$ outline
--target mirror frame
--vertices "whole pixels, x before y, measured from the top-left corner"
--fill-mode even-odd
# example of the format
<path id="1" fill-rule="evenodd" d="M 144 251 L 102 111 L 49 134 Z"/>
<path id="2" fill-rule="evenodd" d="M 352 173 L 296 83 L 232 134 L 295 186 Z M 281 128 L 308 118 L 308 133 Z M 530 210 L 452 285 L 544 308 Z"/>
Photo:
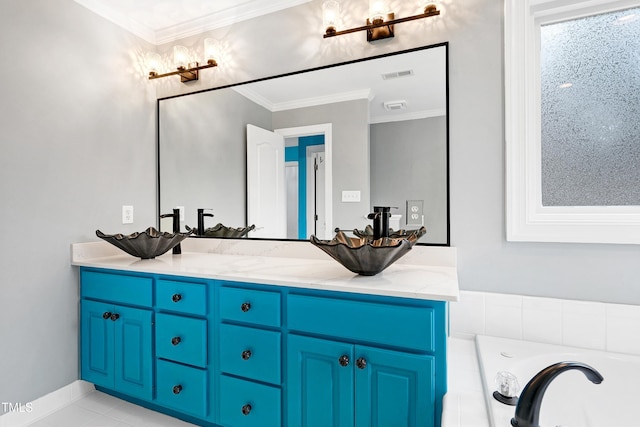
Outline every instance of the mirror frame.
<path id="1" fill-rule="evenodd" d="M 435 44 L 417 47 L 343 62 L 286 73 L 249 80 L 196 91 L 163 97 L 156 100 L 156 186 L 157 193 L 156 212 L 157 229 L 160 230 L 161 200 L 160 195 L 161 191 L 160 176 L 160 102 L 166 100 L 243 85 L 322 70 L 388 57 L 441 47 L 445 47 L 445 95 L 446 103 L 445 107 L 446 145 L 445 149 L 446 161 L 446 204 L 447 208 L 446 217 L 446 243 L 416 243 L 416 245 L 424 246 L 447 247 L 451 245 L 450 232 L 451 227 L 450 181 L 450 130 L 449 85 L 449 42 L 443 42 Z M 264 241 L 310 241 L 301 239 L 267 238 L 253 238 L 244 236 L 238 239 Z M 245 224 L 247 220 L 247 201 L 245 196 Z M 226 238 L 230 240 L 239 238 Z"/>

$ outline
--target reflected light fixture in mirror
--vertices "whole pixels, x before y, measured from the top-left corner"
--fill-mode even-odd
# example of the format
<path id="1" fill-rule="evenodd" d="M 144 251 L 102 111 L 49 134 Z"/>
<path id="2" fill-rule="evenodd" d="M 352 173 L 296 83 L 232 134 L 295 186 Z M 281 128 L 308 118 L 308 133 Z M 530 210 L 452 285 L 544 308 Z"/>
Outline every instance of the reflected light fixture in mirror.
<path id="1" fill-rule="evenodd" d="M 174 56 L 174 63 L 176 71 L 162 74 L 158 74 L 159 65 L 161 61 L 160 55 L 153 52 L 148 53 L 145 58 L 147 68 L 149 69 L 149 80 L 175 75 L 179 75 L 182 83 L 199 80 L 199 70 L 216 67 L 217 63 L 215 58 L 217 44 L 215 39 L 208 38 L 204 40 L 204 56 L 207 64 L 201 65 L 197 62 L 189 62 L 189 49 L 183 46 L 174 46 L 173 50 Z"/>
<path id="2" fill-rule="evenodd" d="M 367 41 L 371 42 L 374 41 L 394 37 L 394 25 L 405 22 L 439 15 L 440 13 L 434 1 L 418 0 L 418 4 L 421 12 L 419 14 L 403 18 L 395 18 L 395 14 L 389 11 L 387 0 L 369 0 L 369 13 L 370 17 L 366 19 L 366 25 L 345 30 L 337 31 L 337 23 L 339 20 L 339 11 L 340 9 L 338 1 L 330 0 L 323 3 L 323 20 L 325 31 L 324 38 L 325 38 L 362 31 L 367 31 Z"/>

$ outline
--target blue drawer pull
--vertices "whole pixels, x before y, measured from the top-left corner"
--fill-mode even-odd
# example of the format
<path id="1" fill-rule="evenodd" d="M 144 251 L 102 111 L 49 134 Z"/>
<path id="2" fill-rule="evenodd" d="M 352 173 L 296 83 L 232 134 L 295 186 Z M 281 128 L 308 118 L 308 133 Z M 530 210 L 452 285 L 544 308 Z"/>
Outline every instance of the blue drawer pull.
<path id="1" fill-rule="evenodd" d="M 177 336 L 175 338 L 174 336 L 171 340 L 172 345 L 176 346 L 181 342 L 181 338 Z"/>
<path id="2" fill-rule="evenodd" d="M 251 350 L 246 350 L 242 352 L 241 356 L 243 360 L 249 360 L 252 354 Z"/>
<path id="3" fill-rule="evenodd" d="M 182 298 L 183 297 L 179 294 L 174 294 L 172 297 L 172 301 L 175 303 L 179 302 Z"/>
<path id="4" fill-rule="evenodd" d="M 247 302 L 246 302 L 241 305 L 241 310 L 246 313 L 247 312 L 251 309 L 251 304 Z"/>
<path id="5" fill-rule="evenodd" d="M 252 406 L 249 404 L 247 404 L 243 406 L 241 410 L 243 415 L 247 416 L 248 415 L 249 415 L 252 409 Z"/>
<path id="6" fill-rule="evenodd" d="M 177 385 L 172 388 L 173 394 L 177 395 L 181 392 L 183 387 L 181 385 Z"/>

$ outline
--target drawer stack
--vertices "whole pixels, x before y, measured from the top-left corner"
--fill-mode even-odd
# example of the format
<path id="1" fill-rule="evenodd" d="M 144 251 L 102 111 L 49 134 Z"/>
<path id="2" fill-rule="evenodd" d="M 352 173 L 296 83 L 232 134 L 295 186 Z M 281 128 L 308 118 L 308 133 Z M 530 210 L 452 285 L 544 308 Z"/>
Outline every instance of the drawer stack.
<path id="1" fill-rule="evenodd" d="M 220 363 L 220 389 L 225 391 L 220 396 L 220 423 L 224 425 L 265 427 L 281 425 L 281 384 L 282 380 L 281 365 L 282 352 L 281 348 L 282 334 L 280 330 L 281 324 L 281 293 L 224 286 L 220 290 L 220 308 L 221 324 L 219 329 L 220 337 L 219 359 Z"/>
<path id="2" fill-rule="evenodd" d="M 156 315 L 155 327 L 156 335 L 155 347 L 157 360 L 156 365 L 157 382 L 156 387 L 156 401 L 164 406 L 202 418 L 206 417 L 208 410 L 207 366 L 208 362 L 207 351 L 208 346 L 207 331 L 207 288 L 205 284 L 168 280 L 157 280 L 156 286 L 157 307 L 159 311 Z"/>

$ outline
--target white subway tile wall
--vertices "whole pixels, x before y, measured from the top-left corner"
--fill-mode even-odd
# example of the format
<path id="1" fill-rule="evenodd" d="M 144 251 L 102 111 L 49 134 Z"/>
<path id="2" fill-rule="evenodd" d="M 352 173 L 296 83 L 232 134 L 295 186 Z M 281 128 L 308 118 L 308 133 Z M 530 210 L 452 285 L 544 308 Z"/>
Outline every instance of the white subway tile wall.
<path id="1" fill-rule="evenodd" d="M 469 291 L 460 291 L 460 301 L 450 303 L 450 313 L 451 337 L 471 339 L 478 334 L 584 348 L 640 355 L 640 340 L 630 337 L 640 337 L 640 306 L 569 300 Z"/>

